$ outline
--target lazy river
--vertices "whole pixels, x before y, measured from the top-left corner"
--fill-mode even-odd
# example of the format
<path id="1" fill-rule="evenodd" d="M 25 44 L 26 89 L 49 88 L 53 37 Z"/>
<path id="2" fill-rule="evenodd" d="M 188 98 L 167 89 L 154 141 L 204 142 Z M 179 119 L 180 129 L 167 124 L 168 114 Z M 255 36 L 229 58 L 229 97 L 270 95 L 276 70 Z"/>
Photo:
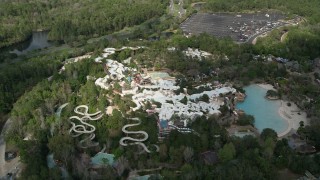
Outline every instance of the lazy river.
<path id="1" fill-rule="evenodd" d="M 244 110 L 246 114 L 253 115 L 255 119 L 255 126 L 261 133 L 264 128 L 269 128 L 273 129 L 279 134 L 283 132 L 288 128 L 288 124 L 285 119 L 284 119 L 279 115 L 278 111 L 282 103 L 278 100 L 269 100 L 265 98 L 265 97 L 267 90 L 257 85 L 251 85 L 244 88 L 245 91 L 247 96 L 244 102 L 240 102 L 237 104 L 237 108 L 240 109 Z"/>

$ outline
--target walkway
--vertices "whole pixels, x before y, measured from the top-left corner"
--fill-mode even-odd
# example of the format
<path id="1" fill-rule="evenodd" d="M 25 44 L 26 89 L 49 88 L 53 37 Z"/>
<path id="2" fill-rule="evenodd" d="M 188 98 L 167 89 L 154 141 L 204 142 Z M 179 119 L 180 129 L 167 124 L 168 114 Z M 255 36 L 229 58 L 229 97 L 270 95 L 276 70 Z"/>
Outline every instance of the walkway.
<path id="1" fill-rule="evenodd" d="M 9 128 L 11 126 L 12 120 L 10 119 L 8 119 L 5 124 L 2 130 L 0 137 L 0 179 L 6 179 L 6 174 L 10 172 L 14 174 L 17 173 L 18 169 L 18 168 L 20 165 L 20 159 L 21 158 L 17 157 L 8 162 L 5 161 L 5 160 L 6 143 L 4 137 L 6 132 Z"/>

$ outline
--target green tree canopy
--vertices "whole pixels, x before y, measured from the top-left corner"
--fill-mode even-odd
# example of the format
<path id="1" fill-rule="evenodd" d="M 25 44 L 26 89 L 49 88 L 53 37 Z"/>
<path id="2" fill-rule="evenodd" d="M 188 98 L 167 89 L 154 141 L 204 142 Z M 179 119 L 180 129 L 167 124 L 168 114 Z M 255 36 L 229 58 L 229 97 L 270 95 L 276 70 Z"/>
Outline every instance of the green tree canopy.
<path id="1" fill-rule="evenodd" d="M 276 141 L 278 137 L 277 133 L 272 129 L 268 128 L 267 128 L 263 129 L 263 130 L 260 135 L 260 138 L 265 141 L 267 141 L 265 140 L 269 137 L 273 139 L 273 141 Z"/>
<path id="2" fill-rule="evenodd" d="M 222 162 L 226 162 L 231 160 L 235 157 L 236 153 L 235 147 L 234 147 L 233 143 L 230 142 L 230 143 L 224 145 L 222 149 L 220 149 L 218 154 L 219 158 Z"/>

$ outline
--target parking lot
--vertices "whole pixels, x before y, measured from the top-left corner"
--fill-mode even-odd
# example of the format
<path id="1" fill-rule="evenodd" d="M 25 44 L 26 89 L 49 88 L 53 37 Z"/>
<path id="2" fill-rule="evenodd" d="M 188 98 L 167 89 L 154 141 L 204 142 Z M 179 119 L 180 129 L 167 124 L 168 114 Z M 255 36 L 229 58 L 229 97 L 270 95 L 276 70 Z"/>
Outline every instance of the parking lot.
<path id="1" fill-rule="evenodd" d="M 269 31 L 273 29 L 287 24 L 283 19 L 286 17 L 280 13 L 276 13 L 264 12 L 266 13 L 244 14 L 237 14 L 219 13 L 215 14 L 203 13 L 198 13 L 191 16 L 183 22 L 180 26 L 184 33 L 188 35 L 197 35 L 205 32 L 211 35 L 215 36 L 219 38 L 224 37 L 231 37 L 235 41 L 240 42 L 244 42 L 253 41 L 254 37 L 265 32 Z"/>

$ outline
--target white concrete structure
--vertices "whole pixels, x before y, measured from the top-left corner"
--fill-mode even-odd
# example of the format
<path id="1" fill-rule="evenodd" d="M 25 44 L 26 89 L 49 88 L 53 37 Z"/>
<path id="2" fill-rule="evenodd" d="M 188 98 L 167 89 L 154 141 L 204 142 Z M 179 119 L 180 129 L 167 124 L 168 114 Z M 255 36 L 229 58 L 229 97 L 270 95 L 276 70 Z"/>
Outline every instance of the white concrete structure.
<path id="1" fill-rule="evenodd" d="M 153 100 L 157 102 L 161 103 L 161 107 L 155 109 L 159 114 L 159 120 L 170 120 L 173 115 L 176 114 L 179 116 L 186 116 L 192 118 L 197 116 L 218 114 L 220 113 L 219 109 L 223 102 L 216 101 L 220 94 L 234 93 L 237 91 L 233 88 L 229 87 L 225 87 L 217 88 L 213 90 L 209 91 L 205 91 L 201 93 L 197 94 L 187 95 L 181 93 L 177 95 L 172 91 L 176 89 L 174 85 L 170 87 L 164 87 L 164 88 L 160 85 L 158 86 L 154 85 L 154 88 L 159 90 L 154 91 L 144 89 L 142 93 L 136 94 L 132 97 L 134 103 L 138 106 L 132 109 L 135 111 L 141 108 L 145 101 L 151 101 Z M 205 94 L 209 96 L 210 102 L 208 103 L 201 101 L 197 100 Z M 184 104 L 179 101 L 186 97 L 188 103 Z M 173 122 L 169 122 L 169 125 L 172 125 Z M 185 126 L 188 125 L 186 121 Z"/>
<path id="2" fill-rule="evenodd" d="M 206 57 L 204 58 L 211 56 L 212 54 L 205 51 L 204 51 L 197 49 L 188 48 L 187 50 L 183 51 L 185 55 L 190 57 L 195 58 L 201 59 L 202 57 Z"/>
<path id="3" fill-rule="evenodd" d="M 95 84 L 103 89 L 109 89 L 109 88 L 111 84 L 108 83 L 109 79 L 111 81 L 118 81 L 125 80 L 123 79 L 127 76 L 124 74 L 131 72 L 136 72 L 137 70 L 132 68 L 126 67 L 123 64 L 113 60 L 109 59 L 107 59 L 106 66 L 108 73 L 104 78 L 98 78 L 95 82 Z"/>
<path id="4" fill-rule="evenodd" d="M 64 71 L 65 71 L 65 65 L 68 64 L 75 63 L 80 61 L 84 59 L 88 59 L 91 58 L 91 54 L 93 53 L 88 53 L 88 54 L 81 56 L 80 56 L 73 58 L 67 59 L 64 61 L 64 65 L 62 67 L 59 71 L 59 75 L 60 74 Z"/>
<path id="5" fill-rule="evenodd" d="M 207 115 L 220 114 L 219 108 L 224 103 L 217 100 L 220 94 L 225 94 L 230 92 L 235 94 L 236 90 L 234 88 L 221 86 L 210 91 L 205 91 L 201 93 L 197 94 L 188 95 L 182 94 L 177 95 L 173 92 L 181 87 L 175 85 L 177 81 L 172 77 L 166 77 L 164 78 L 151 78 L 151 83 L 152 84 L 142 85 L 131 83 L 132 89 L 122 91 L 122 96 L 132 94 L 132 100 L 137 106 L 131 110 L 135 111 L 139 109 L 144 105 L 146 101 L 155 101 L 161 103 L 161 107 L 154 110 L 159 113 L 159 120 L 170 120 L 173 114 L 176 114 L 180 116 L 184 116 L 188 117 L 192 119 L 198 116 Z M 111 74 L 115 74 L 113 80 L 121 80 L 125 78 L 123 72 L 128 69 L 120 63 L 107 60 L 110 61 L 106 64 L 112 68 L 110 68 Z M 96 81 L 96 85 L 98 85 L 103 88 L 108 88 L 107 81 L 108 77 L 107 75 L 105 79 L 101 78 Z M 202 101 L 198 101 L 205 93 L 209 98 L 211 102 L 207 103 Z M 213 88 L 211 83 L 203 85 L 201 85 L 195 88 L 199 89 L 201 87 L 208 87 Z M 186 105 L 180 102 L 185 96 L 187 99 Z M 150 78 L 146 75 L 142 75 L 142 79 Z M 140 93 L 138 93 L 138 87 L 144 90 Z M 188 123 L 186 119 L 184 123 L 186 127 Z M 173 125 L 173 122 L 169 122 L 169 125 Z M 119 71 L 116 69 L 120 69 Z"/>
<path id="6" fill-rule="evenodd" d="M 82 56 L 80 56 L 73 58 L 67 59 L 65 62 L 65 64 L 75 63 L 80 61 L 84 59 L 88 59 L 91 58 L 91 54 L 89 53 L 90 54 L 86 54 Z"/>
<path id="7" fill-rule="evenodd" d="M 163 72 L 148 72 L 151 74 L 140 74 L 139 78 L 143 83 L 132 81 L 130 85 L 132 89 L 122 90 L 121 96 L 132 94 L 132 100 L 137 106 L 131 110 L 135 111 L 141 108 L 148 101 L 155 101 L 161 103 L 160 107 L 153 110 L 159 114 L 159 120 L 169 120 L 168 125 L 175 125 L 170 120 L 174 114 L 186 117 L 184 121 L 184 126 L 187 126 L 188 120 L 193 119 L 198 116 L 207 115 L 207 116 L 220 113 L 219 108 L 224 104 L 218 98 L 220 94 L 233 93 L 237 91 L 234 88 L 221 86 L 216 88 L 211 85 L 213 84 L 207 84 L 196 87 L 198 89 L 201 87 L 208 87 L 213 90 L 206 91 L 196 94 L 189 95 L 185 92 L 177 95 L 173 92 L 181 88 L 176 85 L 176 79 Z M 121 63 L 110 59 L 106 59 L 106 65 L 107 75 L 103 78 L 98 78 L 95 82 L 96 85 L 104 89 L 108 89 L 113 86 L 114 82 L 124 85 L 124 81 L 132 72 L 136 72 L 136 70 L 125 66 Z M 183 52 L 188 56 L 198 58 L 211 56 L 212 54 L 196 49 L 194 50 L 188 47 L 188 50 Z M 131 47 L 124 47 L 120 49 L 110 48 L 104 49 L 103 60 L 111 54 L 115 53 L 117 51 L 129 48 Z M 209 96 L 209 103 L 198 100 L 205 95 Z M 169 51 L 174 51 L 176 48 L 168 48 Z M 182 103 L 181 100 L 186 99 L 186 102 Z"/>
<path id="8" fill-rule="evenodd" d="M 146 48 L 143 46 L 131 47 L 127 47 L 125 46 L 119 49 L 113 48 L 106 48 L 103 50 L 102 57 L 98 56 L 100 57 L 95 58 L 95 62 L 102 63 L 102 61 L 104 58 L 108 58 L 109 56 L 113 54 L 117 51 L 121 51 L 126 49 L 135 50 Z"/>

